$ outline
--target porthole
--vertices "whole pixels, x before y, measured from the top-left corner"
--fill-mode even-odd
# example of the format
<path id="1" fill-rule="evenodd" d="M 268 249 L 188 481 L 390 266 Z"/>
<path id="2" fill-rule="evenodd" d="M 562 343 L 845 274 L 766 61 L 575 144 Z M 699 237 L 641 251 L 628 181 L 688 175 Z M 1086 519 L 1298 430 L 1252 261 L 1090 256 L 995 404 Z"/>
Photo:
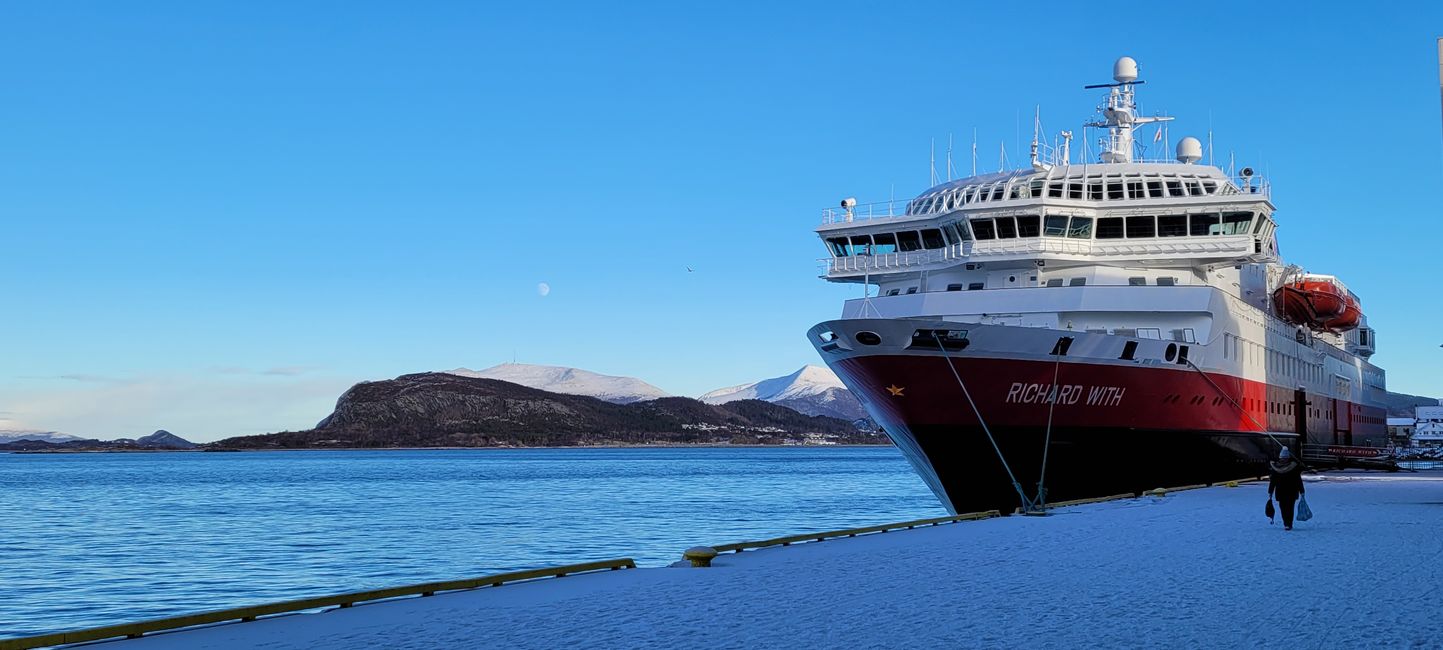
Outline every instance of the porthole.
<path id="1" fill-rule="evenodd" d="M 1171 362 L 1175 360 L 1177 353 L 1177 346 L 1170 343 L 1167 347 L 1165 353 L 1165 361 Z"/>
<path id="2" fill-rule="evenodd" d="M 873 332 L 867 331 L 861 331 L 856 333 L 854 337 L 859 344 L 874 346 L 880 344 L 881 340 L 880 336 Z"/>

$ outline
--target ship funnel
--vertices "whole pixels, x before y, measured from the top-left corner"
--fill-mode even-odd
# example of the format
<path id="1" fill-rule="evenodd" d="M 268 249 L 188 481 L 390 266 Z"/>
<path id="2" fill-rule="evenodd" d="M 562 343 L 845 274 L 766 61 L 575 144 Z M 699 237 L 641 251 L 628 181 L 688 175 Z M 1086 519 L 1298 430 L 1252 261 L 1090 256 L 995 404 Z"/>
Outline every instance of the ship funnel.
<path id="1" fill-rule="evenodd" d="M 1202 158 L 1202 147 L 1200 142 L 1197 138 L 1191 137 L 1185 137 L 1178 142 L 1176 149 L 1176 158 L 1179 162 L 1187 164 L 1195 163 Z"/>
<path id="2" fill-rule="evenodd" d="M 1116 61 L 1114 65 L 1113 79 L 1119 83 L 1130 83 L 1136 81 L 1138 77 L 1138 66 L 1136 61 L 1130 57 L 1124 56 Z"/>

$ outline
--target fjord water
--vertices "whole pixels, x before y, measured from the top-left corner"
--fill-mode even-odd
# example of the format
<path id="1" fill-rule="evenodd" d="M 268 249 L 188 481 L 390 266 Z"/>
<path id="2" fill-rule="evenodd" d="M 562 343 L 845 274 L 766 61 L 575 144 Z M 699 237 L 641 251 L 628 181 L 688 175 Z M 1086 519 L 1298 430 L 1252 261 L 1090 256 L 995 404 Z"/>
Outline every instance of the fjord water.
<path id="1" fill-rule="evenodd" d="M 857 448 L 687 448 L 74 454 L 0 455 L 0 572 L 5 590 L 0 600 L 0 637 L 33 634 L 340 592 L 627 556 L 648 567 L 673 563 L 685 547 L 944 515 L 943 509 L 893 447 Z"/>

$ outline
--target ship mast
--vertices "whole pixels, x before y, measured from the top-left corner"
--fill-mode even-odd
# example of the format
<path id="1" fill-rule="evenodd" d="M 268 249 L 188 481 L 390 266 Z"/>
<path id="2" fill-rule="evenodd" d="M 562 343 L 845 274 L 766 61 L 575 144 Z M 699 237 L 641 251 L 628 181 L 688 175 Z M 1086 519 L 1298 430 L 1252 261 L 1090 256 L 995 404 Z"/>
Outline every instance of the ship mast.
<path id="1" fill-rule="evenodd" d="M 1174 118 L 1161 116 L 1141 117 L 1136 114 L 1135 86 L 1146 82 L 1138 80 L 1138 66 L 1134 59 L 1124 56 L 1115 61 L 1113 76 L 1115 83 L 1088 85 L 1085 89 L 1110 88 L 1105 105 L 1101 108 L 1102 120 L 1088 123 L 1084 126 L 1108 128 L 1108 136 L 1100 142 L 1101 149 L 1100 160 L 1105 163 L 1127 163 L 1133 161 L 1134 131 L 1142 125 L 1172 120 Z"/>

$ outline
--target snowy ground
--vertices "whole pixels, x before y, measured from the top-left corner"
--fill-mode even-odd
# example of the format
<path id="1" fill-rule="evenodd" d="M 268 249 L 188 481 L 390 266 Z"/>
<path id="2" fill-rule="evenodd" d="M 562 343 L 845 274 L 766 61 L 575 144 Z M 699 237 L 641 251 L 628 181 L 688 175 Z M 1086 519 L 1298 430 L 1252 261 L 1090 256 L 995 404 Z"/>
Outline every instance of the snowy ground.
<path id="1" fill-rule="evenodd" d="M 1443 618 L 1438 615 L 1443 572 L 1443 475 L 1341 475 L 1308 484 L 1308 499 L 1317 517 L 1287 533 L 1264 518 L 1265 485 L 1207 489 L 1065 509 L 1047 518 L 1013 517 L 721 556 L 712 569 L 654 568 L 593 574 L 160 635 L 104 646 L 127 650 L 263 647 L 267 648 L 682 647 L 731 648 L 778 647 L 1275 647 L 1443 646 Z"/>

